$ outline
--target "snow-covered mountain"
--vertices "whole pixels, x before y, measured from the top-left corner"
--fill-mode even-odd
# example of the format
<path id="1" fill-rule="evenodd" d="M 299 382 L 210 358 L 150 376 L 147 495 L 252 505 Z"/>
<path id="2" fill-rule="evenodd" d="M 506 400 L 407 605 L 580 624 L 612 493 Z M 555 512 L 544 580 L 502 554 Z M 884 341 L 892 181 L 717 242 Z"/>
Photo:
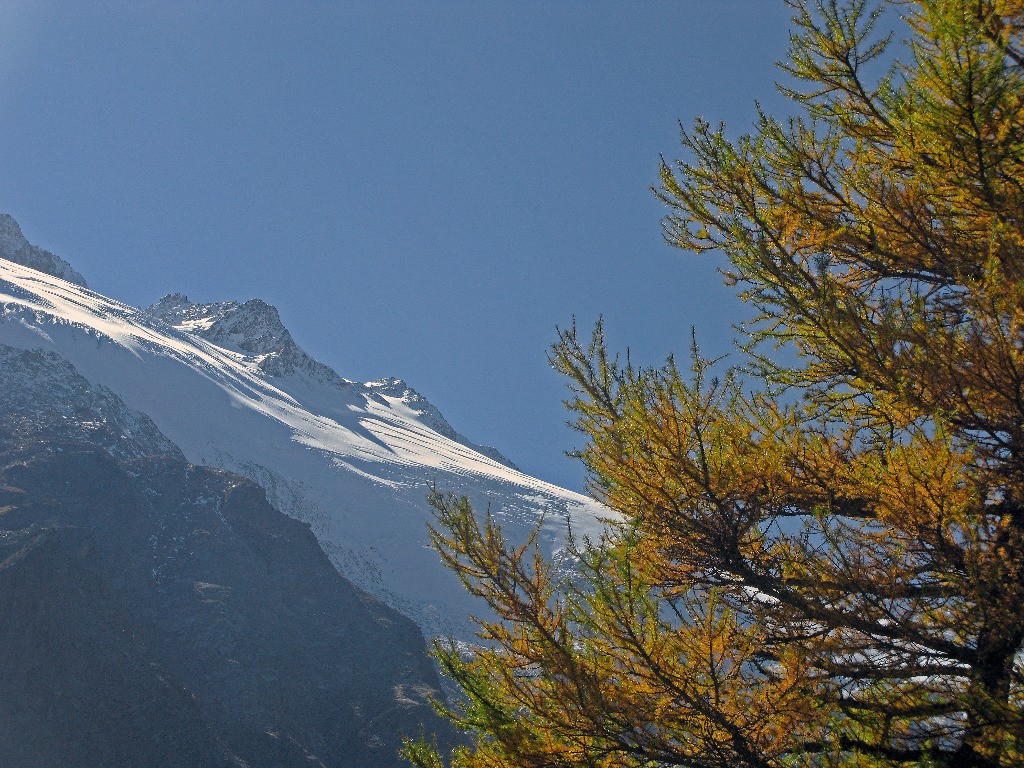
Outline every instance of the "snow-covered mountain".
<path id="1" fill-rule="evenodd" d="M 598 535 L 605 510 L 590 499 L 523 474 L 495 450 L 477 446 L 456 432 L 429 402 L 397 378 L 367 383 L 351 382 L 310 357 L 295 342 L 273 307 L 260 300 L 198 304 L 177 293 L 143 311 L 87 290 L 81 277 L 65 261 L 29 245 L 10 216 L 0 216 L 0 345 L 57 353 L 92 384 L 106 387 L 130 408 L 145 413 L 191 462 L 235 471 L 257 481 L 280 510 L 309 524 L 327 555 L 344 576 L 417 621 L 426 634 L 468 638 L 473 628 L 468 616 L 484 608 L 467 595 L 427 543 L 428 506 L 425 500 L 431 482 L 447 491 L 471 496 L 480 510 L 488 508 L 513 540 L 541 525 L 541 545 L 552 555 L 564 548 L 570 528 L 576 536 Z"/>
<path id="2" fill-rule="evenodd" d="M 401 379 L 389 378 L 361 385 L 342 378 L 333 369 L 314 359 L 298 346 L 282 322 L 276 308 L 257 298 L 244 302 L 229 301 L 203 304 L 192 302 L 183 294 L 177 293 L 165 296 L 147 309 L 148 313 L 179 329 L 202 337 L 223 348 L 243 354 L 257 364 L 266 375 L 278 378 L 302 378 L 308 382 L 345 389 L 362 387 L 367 395 L 375 394 L 401 398 L 405 406 L 419 414 L 419 420 L 444 436 L 485 455 L 513 469 L 519 469 L 493 447 L 476 445 L 455 431 L 436 408 Z"/>

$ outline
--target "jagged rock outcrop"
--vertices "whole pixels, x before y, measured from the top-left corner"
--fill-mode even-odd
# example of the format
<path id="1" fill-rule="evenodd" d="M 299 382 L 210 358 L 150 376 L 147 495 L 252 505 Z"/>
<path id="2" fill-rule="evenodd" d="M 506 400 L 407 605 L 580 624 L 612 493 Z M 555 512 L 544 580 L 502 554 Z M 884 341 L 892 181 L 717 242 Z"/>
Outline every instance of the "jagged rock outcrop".
<path id="1" fill-rule="evenodd" d="M 85 278 L 71 267 L 69 263 L 52 253 L 29 243 L 23 234 L 16 220 L 10 214 L 0 213 L 0 257 L 87 288 Z"/>
<path id="2" fill-rule="evenodd" d="M 193 333 L 221 347 L 241 353 L 255 361 L 263 372 L 270 376 L 287 376 L 299 373 L 321 383 L 351 384 L 327 366 L 315 360 L 299 347 L 281 320 L 276 308 L 260 299 L 254 299 L 244 302 L 229 301 L 212 303 L 193 303 L 184 295 L 179 293 L 165 296 L 146 310 L 150 314 L 179 329 Z"/>

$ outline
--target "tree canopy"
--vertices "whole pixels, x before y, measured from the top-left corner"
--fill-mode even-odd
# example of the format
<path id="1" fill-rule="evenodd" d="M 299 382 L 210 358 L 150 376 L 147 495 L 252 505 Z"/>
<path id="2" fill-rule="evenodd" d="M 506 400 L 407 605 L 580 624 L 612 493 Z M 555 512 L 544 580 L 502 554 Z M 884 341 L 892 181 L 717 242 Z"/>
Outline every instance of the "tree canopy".
<path id="1" fill-rule="evenodd" d="M 1024 225 L 1024 4 L 1018 0 L 928 0 L 874 4 L 861 0 L 793 0 L 794 26 L 784 88 L 797 116 L 782 121 L 762 112 L 752 133 L 730 141 L 724 128 L 700 121 L 683 133 L 683 160 L 663 164 L 658 194 L 669 209 L 663 229 L 669 242 L 691 252 L 723 251 L 731 263 L 724 276 L 754 308 L 741 365 L 722 371 L 695 350 L 689 367 L 639 368 L 607 351 L 599 325 L 590 342 L 567 330 L 553 350 L 552 361 L 569 378 L 593 494 L 620 515 L 606 541 L 580 546 L 575 578 L 567 580 L 531 546 L 511 547 L 489 517 L 481 523 L 468 501 L 437 494 L 434 541 L 444 559 L 499 617 L 481 625 L 482 645 L 470 652 L 441 644 L 438 659 L 467 695 L 449 714 L 474 740 L 450 758 L 456 768 L 679 765 L 694 768 L 780 768 L 784 766 L 948 766 L 986 768 L 1024 764 Z M 423 742 L 409 744 L 406 754 L 421 768 L 442 766 L 442 758 Z M 899 30 L 881 31 L 890 10 L 899 14 Z"/>

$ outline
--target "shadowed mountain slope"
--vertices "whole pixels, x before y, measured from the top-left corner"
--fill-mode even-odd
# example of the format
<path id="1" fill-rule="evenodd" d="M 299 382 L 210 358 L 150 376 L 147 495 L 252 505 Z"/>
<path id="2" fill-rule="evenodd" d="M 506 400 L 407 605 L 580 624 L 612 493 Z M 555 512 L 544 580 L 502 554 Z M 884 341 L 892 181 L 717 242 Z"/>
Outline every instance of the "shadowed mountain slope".
<path id="1" fill-rule="evenodd" d="M 401 733 L 417 734 L 422 724 L 448 744 L 454 736 L 424 702 L 438 683 L 417 626 L 340 577 L 307 526 L 272 508 L 259 486 L 233 474 L 189 464 L 148 418 L 130 409 L 112 393 L 89 383 L 58 355 L 0 347 L 0 750 L 5 768 L 152 766 L 272 768 L 394 766 Z"/>

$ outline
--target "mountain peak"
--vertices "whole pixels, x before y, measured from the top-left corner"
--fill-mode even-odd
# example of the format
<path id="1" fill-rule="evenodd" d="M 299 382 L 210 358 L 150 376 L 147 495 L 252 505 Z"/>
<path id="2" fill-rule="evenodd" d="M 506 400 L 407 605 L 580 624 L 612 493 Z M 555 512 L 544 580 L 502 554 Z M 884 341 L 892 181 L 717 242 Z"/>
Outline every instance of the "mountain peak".
<path id="1" fill-rule="evenodd" d="M 165 296 L 148 308 L 147 313 L 177 328 L 199 336 L 222 347 L 254 359 L 262 371 L 271 376 L 285 376 L 301 372 L 318 381 L 344 381 L 332 369 L 314 359 L 297 345 L 288 329 L 283 325 L 278 310 L 272 305 L 261 299 L 255 298 L 244 302 L 230 301 L 203 303 L 192 302 L 182 292 Z"/>
<path id="2" fill-rule="evenodd" d="M 14 218 L 10 214 L 4 213 L 0 213 L 0 254 L 4 254 L 15 253 L 28 243 L 22 232 L 20 226 Z"/>
<path id="3" fill-rule="evenodd" d="M 71 267 L 69 263 L 52 253 L 29 243 L 14 217 L 6 213 L 0 213 L 0 258 L 5 259 L 81 286 L 87 287 L 84 277 Z"/>

